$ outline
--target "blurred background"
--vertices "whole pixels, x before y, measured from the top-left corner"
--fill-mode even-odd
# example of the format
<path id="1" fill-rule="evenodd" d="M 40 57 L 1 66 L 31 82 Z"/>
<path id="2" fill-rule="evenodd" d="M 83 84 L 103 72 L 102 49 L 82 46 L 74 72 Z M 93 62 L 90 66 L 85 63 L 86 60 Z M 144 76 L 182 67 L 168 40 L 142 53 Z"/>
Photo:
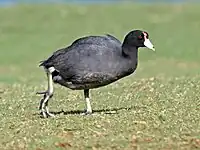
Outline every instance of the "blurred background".
<path id="1" fill-rule="evenodd" d="M 125 35 L 131 30 L 136 29 L 140 29 L 148 31 L 151 39 L 157 49 L 156 53 L 146 50 L 140 50 L 139 66 L 135 77 L 158 76 L 167 76 L 192 75 L 197 73 L 199 68 L 199 59 L 200 53 L 199 48 L 200 22 L 199 18 L 200 14 L 198 1 L 192 0 L 132 0 L 127 1 L 123 0 L 0 0 L 0 82 L 5 83 L 37 83 L 45 80 L 44 74 L 42 69 L 38 67 L 39 62 L 52 54 L 57 49 L 68 45 L 76 39 L 82 36 L 91 35 L 100 35 L 108 33 L 113 35 L 122 41 Z"/>
<path id="2" fill-rule="evenodd" d="M 0 0 L 1 4 L 8 4 L 25 3 L 80 3 L 78 4 L 83 3 L 89 3 L 87 4 L 96 3 L 108 3 L 125 2 L 143 2 L 147 3 L 158 2 L 175 3 L 186 2 L 198 2 L 198 0 Z"/>
<path id="3" fill-rule="evenodd" d="M 199 0 L 126 0 L 122 0 L 0 0 L 0 119 L 0 149 L 35 150 L 76 149 L 90 149 L 94 150 L 101 149 L 124 149 L 128 150 L 139 149 L 165 150 L 174 149 L 200 149 L 200 91 L 200 17 L 200 6 Z M 127 33 L 135 29 L 140 29 L 148 32 L 151 40 L 156 49 L 156 53 L 143 47 L 139 51 L 139 62 L 138 67 L 134 74 L 110 85 L 96 90 L 91 90 L 92 100 L 92 107 L 95 111 L 94 115 L 81 117 L 80 113 L 84 110 L 83 91 L 73 91 L 55 84 L 55 93 L 53 98 L 50 102 L 50 110 L 55 112 L 56 118 L 40 119 L 38 107 L 41 97 L 34 93 L 47 89 L 47 80 L 43 68 L 39 68 L 39 62 L 47 58 L 57 49 L 70 45 L 74 40 L 83 36 L 111 34 L 122 41 Z"/>

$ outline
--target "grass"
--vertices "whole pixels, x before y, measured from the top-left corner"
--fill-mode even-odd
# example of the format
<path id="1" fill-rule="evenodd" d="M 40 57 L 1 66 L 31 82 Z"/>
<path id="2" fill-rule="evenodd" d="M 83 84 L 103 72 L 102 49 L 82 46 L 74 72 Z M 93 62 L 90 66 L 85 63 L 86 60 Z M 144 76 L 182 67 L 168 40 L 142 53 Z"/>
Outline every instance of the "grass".
<path id="1" fill-rule="evenodd" d="M 1 103 L 0 108 L 0 140 L 0 149 L 28 149 L 32 150 L 93 149 L 123 149 L 127 150 L 132 149 L 150 149 L 154 150 L 158 149 L 162 150 L 175 149 L 200 149 L 200 102 L 199 98 L 200 78 L 199 72 L 200 66 L 199 36 L 200 34 L 199 5 L 186 5 L 182 4 L 170 5 L 154 5 L 124 4 L 122 5 L 104 5 L 100 6 L 92 5 L 88 6 L 64 5 L 22 5 L 4 8 L 0 8 L 0 43 L 1 47 L 0 54 L 0 99 Z M 83 92 L 78 91 L 74 91 L 55 85 L 55 93 L 49 104 L 51 110 L 57 113 L 56 118 L 41 119 L 38 113 L 38 106 L 40 97 L 35 95 L 36 92 L 46 89 L 46 78 L 42 69 L 38 67 L 38 62 L 49 56 L 52 52 L 61 47 L 68 45 L 78 37 L 91 34 L 95 35 L 107 33 L 113 34 L 121 40 L 129 30 L 140 28 L 148 31 L 157 51 L 154 53 L 145 49 L 140 49 L 139 65 L 135 74 L 121 80 L 103 88 L 92 90 L 92 106 L 94 110 L 94 115 L 88 116 L 81 116 L 80 113 L 84 108 Z"/>

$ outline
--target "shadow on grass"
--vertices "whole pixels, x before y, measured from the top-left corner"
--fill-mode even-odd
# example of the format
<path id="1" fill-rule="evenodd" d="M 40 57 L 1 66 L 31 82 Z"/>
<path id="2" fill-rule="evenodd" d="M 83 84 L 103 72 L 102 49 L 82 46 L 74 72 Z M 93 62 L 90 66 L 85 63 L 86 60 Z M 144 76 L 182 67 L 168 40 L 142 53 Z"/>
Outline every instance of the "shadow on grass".
<path id="1" fill-rule="evenodd" d="M 122 107 L 118 108 L 104 109 L 93 110 L 92 114 L 106 114 L 110 115 L 119 114 L 118 110 L 119 111 L 122 110 L 129 111 L 133 109 L 138 109 L 138 106 L 133 106 L 129 107 Z M 57 112 L 55 111 L 54 111 L 49 112 L 55 115 L 63 114 L 66 115 L 82 115 L 87 111 L 83 110 L 74 110 L 66 111 L 62 110 Z M 39 114 L 33 114 L 36 115 L 40 115 L 42 118 L 42 114 L 41 113 Z"/>
<path id="2" fill-rule="evenodd" d="M 135 107 L 119 107 L 121 108 L 106 109 L 93 110 L 93 114 L 97 113 L 110 114 L 110 115 L 113 114 L 118 114 L 118 111 L 123 110 L 127 110 L 128 111 L 134 108 Z M 75 114 L 73 115 L 80 114 L 80 115 L 86 112 L 83 110 L 77 110 L 65 111 L 61 110 L 63 111 L 55 112 L 50 112 L 56 115 L 59 114 L 63 113 L 65 115 L 72 115 Z"/>

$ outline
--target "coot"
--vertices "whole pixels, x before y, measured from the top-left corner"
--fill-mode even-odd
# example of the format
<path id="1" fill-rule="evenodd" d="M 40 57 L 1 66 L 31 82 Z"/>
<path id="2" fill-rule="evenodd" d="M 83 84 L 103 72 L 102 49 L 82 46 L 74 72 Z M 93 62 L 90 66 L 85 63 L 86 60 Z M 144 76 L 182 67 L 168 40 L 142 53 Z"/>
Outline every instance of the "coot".
<path id="1" fill-rule="evenodd" d="M 53 53 L 48 59 L 41 62 L 40 66 L 43 66 L 48 78 L 48 87 L 47 91 L 43 92 L 39 92 L 36 94 L 43 94 L 44 96 L 40 102 L 40 109 L 43 117 L 55 116 L 49 112 L 47 105 L 48 105 L 48 101 L 53 95 L 53 82 L 74 90 L 84 90 L 84 94 L 86 103 L 86 114 L 92 113 L 92 110 L 89 97 L 89 90 L 97 87 L 105 86 L 122 78 L 131 74 L 136 70 L 138 61 L 138 47 L 146 47 L 152 50 L 155 50 L 152 44 L 149 39 L 149 34 L 145 31 L 137 30 L 133 30 L 126 35 L 124 41 L 122 43 L 112 35 L 98 36 L 88 36 L 80 38 L 74 41 L 70 46 L 60 49 Z"/>

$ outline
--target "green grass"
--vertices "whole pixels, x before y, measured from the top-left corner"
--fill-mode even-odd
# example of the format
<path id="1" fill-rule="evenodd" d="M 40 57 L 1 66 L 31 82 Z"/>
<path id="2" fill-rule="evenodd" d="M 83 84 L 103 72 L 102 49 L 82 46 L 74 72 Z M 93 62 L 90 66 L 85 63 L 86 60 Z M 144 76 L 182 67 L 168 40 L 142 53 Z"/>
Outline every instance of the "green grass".
<path id="1" fill-rule="evenodd" d="M 200 32 L 199 27 L 200 5 L 153 5 L 123 4 L 121 5 L 107 5 L 98 6 L 92 5 L 88 6 L 62 5 L 37 5 L 33 6 L 23 5 L 4 8 L 0 8 L 0 96 L 1 105 L 0 106 L 0 149 L 27 149 L 34 150 L 91 149 L 121 149 L 129 150 L 134 149 L 170 150 L 173 149 L 200 149 L 200 95 L 199 91 L 200 87 L 200 74 L 199 76 L 200 64 L 199 38 Z M 44 119 L 40 118 L 38 108 L 40 97 L 34 94 L 46 88 L 46 77 L 42 69 L 38 67 L 39 61 L 48 57 L 54 51 L 59 48 L 70 44 L 74 39 L 86 35 L 95 35 L 109 33 L 114 35 L 122 40 L 126 33 L 133 29 L 139 29 L 148 31 L 157 51 L 154 53 L 146 49 L 141 49 L 139 56 L 139 65 L 135 74 L 123 79 L 108 86 L 97 89 L 91 91 L 92 97 L 92 106 L 94 111 L 94 115 L 88 116 L 81 116 L 78 112 L 84 109 L 83 91 L 72 91 L 55 84 L 55 93 L 49 104 L 51 111 L 57 112 L 56 118 L 52 118 Z"/>

